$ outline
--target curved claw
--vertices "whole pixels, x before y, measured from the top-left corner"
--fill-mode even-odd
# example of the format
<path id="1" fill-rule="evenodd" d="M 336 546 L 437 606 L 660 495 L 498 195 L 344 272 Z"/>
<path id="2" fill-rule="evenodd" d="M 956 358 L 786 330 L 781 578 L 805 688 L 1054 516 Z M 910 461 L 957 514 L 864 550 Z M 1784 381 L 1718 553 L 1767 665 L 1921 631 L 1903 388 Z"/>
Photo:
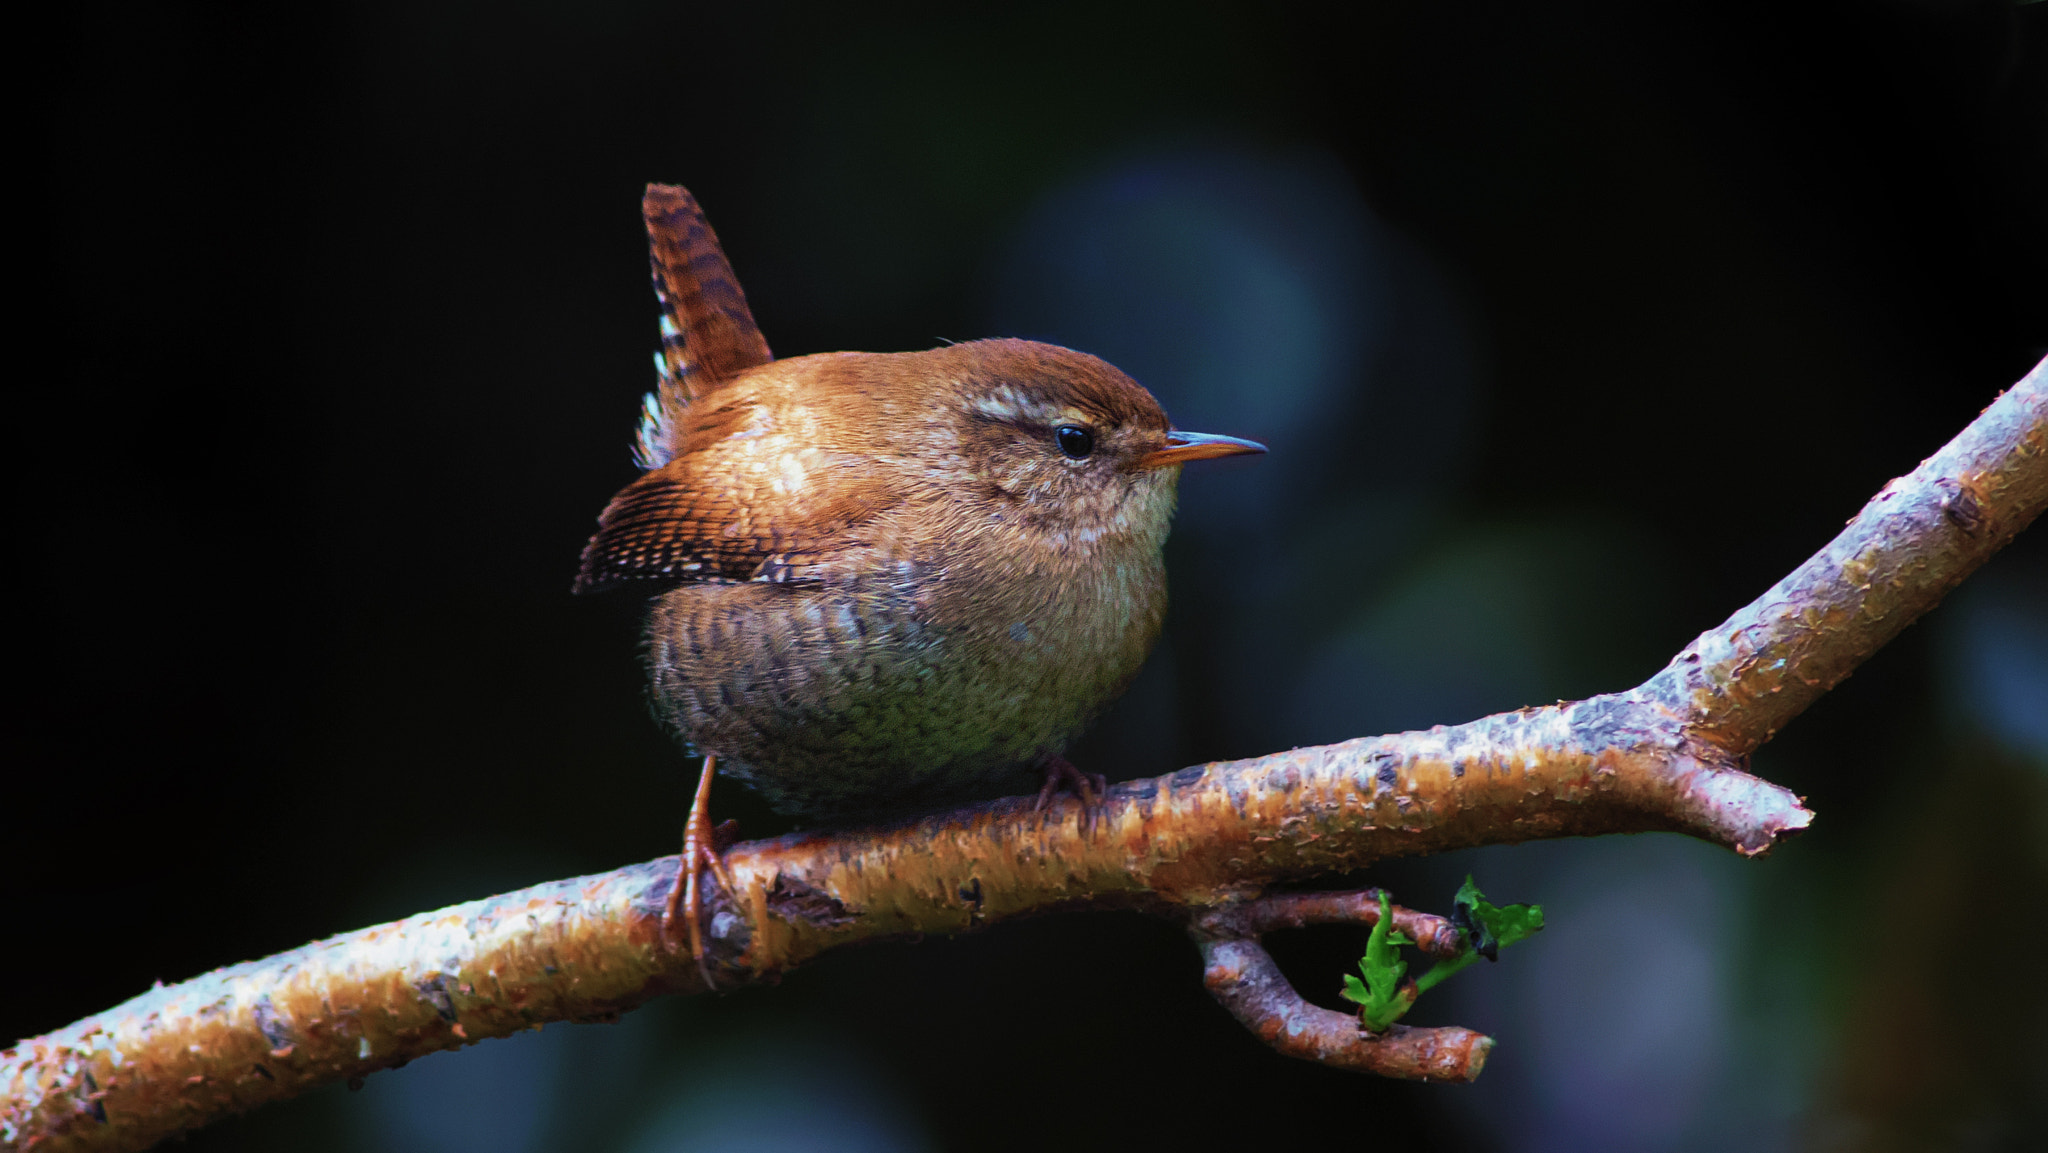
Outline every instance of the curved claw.
<path id="1" fill-rule="evenodd" d="M 670 893 L 664 916 L 664 938 L 673 941 L 676 921 L 684 922 L 690 952 L 708 989 L 718 988 L 707 958 L 702 920 L 702 873 L 707 866 L 729 894 L 735 891 L 734 883 L 721 855 L 720 832 L 730 833 L 730 829 L 713 827 L 709 818 L 708 798 L 716 764 L 716 755 L 707 753 L 686 825 L 677 881 Z"/>
<path id="2" fill-rule="evenodd" d="M 1056 793 L 1063 791 L 1073 794 L 1081 801 L 1083 831 L 1092 831 L 1099 815 L 1106 803 L 1108 784 L 1105 775 L 1084 773 L 1062 756 L 1053 756 L 1044 763 L 1045 780 L 1033 807 L 1034 811 L 1043 811 Z"/>

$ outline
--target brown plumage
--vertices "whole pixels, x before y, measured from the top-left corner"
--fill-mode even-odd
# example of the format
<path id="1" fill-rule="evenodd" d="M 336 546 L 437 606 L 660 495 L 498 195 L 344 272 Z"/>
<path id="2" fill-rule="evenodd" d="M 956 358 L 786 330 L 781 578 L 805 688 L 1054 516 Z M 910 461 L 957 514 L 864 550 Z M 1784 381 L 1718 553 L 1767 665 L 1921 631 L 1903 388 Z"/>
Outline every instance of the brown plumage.
<path id="1" fill-rule="evenodd" d="M 742 371 L 773 359 L 714 233 L 690 192 L 678 186 L 649 185 L 643 198 L 643 215 L 648 229 L 653 285 L 664 317 L 661 376 L 684 389 L 677 401 L 695 398 Z"/>
<path id="2" fill-rule="evenodd" d="M 634 584 L 660 591 L 647 630 L 657 706 L 689 743 L 762 792 L 780 810 L 824 820 L 897 811 L 985 790 L 1016 769 L 1044 767 L 1134 675 L 1158 633 L 1167 600 L 1161 556 L 1182 461 L 1260 449 L 1248 442 L 1176 432 L 1150 393 L 1104 361 L 1069 349 L 1020 340 L 989 340 L 900 354 L 835 353 L 772 361 L 712 233 L 685 190 L 651 185 L 644 205 L 665 325 L 660 384 L 641 434 L 640 455 L 649 471 L 613 498 L 583 556 L 578 593 Z"/>

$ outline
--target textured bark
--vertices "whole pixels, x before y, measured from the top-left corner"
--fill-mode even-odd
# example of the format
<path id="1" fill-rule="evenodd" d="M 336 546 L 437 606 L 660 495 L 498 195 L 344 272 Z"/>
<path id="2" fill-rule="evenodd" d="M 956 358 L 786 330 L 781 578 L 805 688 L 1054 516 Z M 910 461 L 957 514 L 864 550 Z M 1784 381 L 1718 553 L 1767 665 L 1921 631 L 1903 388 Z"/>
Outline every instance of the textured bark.
<path id="1" fill-rule="evenodd" d="M 1209 987 L 1236 1016 L 1283 1053 L 1395 1076 L 1467 1079 L 1477 1073 L 1492 1042 L 1466 1030 L 1397 1030 L 1369 1039 L 1351 1017 L 1302 1003 L 1256 943 L 1260 932 L 1319 918 L 1369 921 L 1363 896 L 1261 897 L 1267 887 L 1360 868 L 1388 857 L 1555 836 L 1675 829 L 1755 855 L 1812 819 L 1797 797 L 1744 771 L 1746 756 L 1991 555 L 2048 506 L 2048 361 L 1916 471 L 1886 486 L 1829 546 L 1632 691 L 1431 729 L 1214 764 L 1114 787 L 1091 826 L 1072 802 L 1036 813 L 1027 799 L 998 801 L 885 828 L 803 834 L 735 846 L 728 856 L 736 891 L 711 890 L 711 963 L 722 988 L 768 979 L 831 948 L 893 934 L 966 932 L 1004 918 L 1056 908 L 1136 908 L 1185 920 L 1203 951 Z M 166 987 L 0 1054 L 0 1141 L 26 1149 L 136 1149 L 238 1110 L 546 1021 L 603 1018 L 665 993 L 703 991 L 695 965 L 663 946 L 658 927 L 675 857 L 412 917 Z M 1444 932 L 1410 913 L 1410 935 Z"/>
<path id="2" fill-rule="evenodd" d="M 1923 613 L 2033 521 L 2048 503 L 2048 430 L 2042 417 L 2048 386 L 2048 360 L 1988 407 L 1969 427 L 1909 474 L 1886 485 L 1829 545 L 1717 628 L 1701 635 L 1663 671 L 1629 696 L 1678 713 L 1691 734 L 1739 756 L 1753 751 Z"/>

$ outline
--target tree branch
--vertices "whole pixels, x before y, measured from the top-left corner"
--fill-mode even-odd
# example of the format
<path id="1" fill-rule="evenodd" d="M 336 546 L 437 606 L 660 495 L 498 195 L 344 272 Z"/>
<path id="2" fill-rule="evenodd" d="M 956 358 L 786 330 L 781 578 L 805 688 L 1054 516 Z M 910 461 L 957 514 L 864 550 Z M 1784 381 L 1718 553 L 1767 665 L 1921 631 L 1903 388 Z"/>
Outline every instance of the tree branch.
<path id="1" fill-rule="evenodd" d="M 898 934 L 966 932 L 1005 918 L 1053 909 L 1133 908 L 1185 920 L 1202 948 L 1209 989 L 1245 1024 L 1286 1054 L 1400 1077 L 1475 1077 L 1492 1042 L 1463 1029 L 1399 1029 L 1368 1039 L 1353 1018 L 1301 1002 L 1257 942 L 1260 933 L 1328 917 L 1371 923 L 1360 896 L 1262 897 L 1266 887 L 1362 868 L 1382 858 L 1549 837 L 1675 829 L 1755 855 L 1812 820 L 1797 796 L 1745 772 L 1746 756 L 1975 569 L 2048 506 L 2048 362 L 2044 362 L 1913 473 L 1886 486 L 1830 545 L 1632 691 L 1430 729 L 1212 764 L 1114 787 L 1091 828 L 1073 803 L 1036 813 L 1027 799 L 1000 800 L 885 828 L 799 834 L 734 846 L 728 857 L 736 889 L 710 893 L 711 956 L 721 988 L 767 980 L 831 948 Z M 346 935 L 165 987 L 0 1054 L 0 1140 L 25 1149 L 133 1150 L 245 1108 L 549 1021 L 603 1019 L 665 993 L 704 991 L 694 964 L 664 946 L 658 924 L 677 861 L 673 856 L 594 877 L 560 881 Z M 1443 948 L 1446 931 L 1404 910 L 1409 934 Z"/>

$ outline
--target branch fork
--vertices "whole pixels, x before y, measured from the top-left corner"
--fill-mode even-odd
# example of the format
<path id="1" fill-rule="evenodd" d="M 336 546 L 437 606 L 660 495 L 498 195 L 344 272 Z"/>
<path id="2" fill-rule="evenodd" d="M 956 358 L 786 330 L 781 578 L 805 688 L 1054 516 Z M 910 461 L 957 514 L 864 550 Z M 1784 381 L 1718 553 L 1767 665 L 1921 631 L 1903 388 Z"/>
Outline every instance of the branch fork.
<path id="1" fill-rule="evenodd" d="M 1379 921 L 1381 890 L 1273 894 L 1222 905 L 1194 916 L 1188 930 L 1201 951 L 1205 987 L 1239 1022 L 1282 1055 L 1396 1079 L 1468 1082 L 1477 1078 L 1494 1043 L 1492 1038 L 1458 1026 L 1422 1028 L 1394 1024 L 1381 1034 L 1368 1033 L 1357 1015 L 1322 1008 L 1305 1000 L 1282 973 L 1260 940 L 1267 933 L 1319 924 L 1373 925 Z M 1393 926 L 1407 935 L 1424 954 L 1446 959 L 1460 955 L 1467 947 L 1464 934 L 1446 918 L 1391 906 Z"/>

